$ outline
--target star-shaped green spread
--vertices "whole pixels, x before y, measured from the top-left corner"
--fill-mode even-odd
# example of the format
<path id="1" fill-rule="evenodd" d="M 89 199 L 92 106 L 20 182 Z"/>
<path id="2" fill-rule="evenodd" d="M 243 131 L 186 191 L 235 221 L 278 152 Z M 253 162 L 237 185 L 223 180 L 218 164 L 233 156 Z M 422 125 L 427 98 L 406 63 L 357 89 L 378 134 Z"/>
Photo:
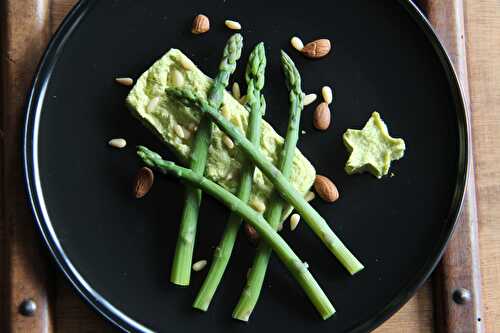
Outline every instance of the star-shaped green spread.
<path id="1" fill-rule="evenodd" d="M 362 130 L 357 130 L 349 129 L 344 133 L 343 138 L 344 143 L 350 153 L 350 156 L 346 164 L 345 169 L 349 175 L 368 171 L 378 178 L 387 175 L 390 167 L 391 161 L 399 159 L 403 157 L 405 149 L 405 144 L 404 140 L 397 138 L 393 138 L 389 135 L 387 127 L 381 118 L 378 112 L 374 112 Z"/>

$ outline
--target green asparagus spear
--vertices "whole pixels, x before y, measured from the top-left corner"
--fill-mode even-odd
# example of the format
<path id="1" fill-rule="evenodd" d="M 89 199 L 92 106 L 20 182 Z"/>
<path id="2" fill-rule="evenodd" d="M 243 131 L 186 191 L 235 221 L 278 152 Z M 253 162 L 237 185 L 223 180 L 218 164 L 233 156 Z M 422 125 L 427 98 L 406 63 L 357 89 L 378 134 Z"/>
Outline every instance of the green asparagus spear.
<path id="1" fill-rule="evenodd" d="M 279 168 L 284 177 L 288 179 L 290 176 L 299 135 L 300 117 L 303 106 L 303 93 L 301 89 L 301 77 L 294 63 L 286 53 L 282 50 L 281 55 L 281 63 L 285 75 L 287 87 L 289 91 L 290 114 L 287 132 L 284 145 L 280 157 Z M 233 318 L 247 322 L 258 300 L 266 272 L 270 256 L 272 251 L 266 242 L 261 242 L 258 247 L 246 284 L 239 301 L 233 312 Z M 278 229 L 285 203 L 278 194 L 273 194 L 273 199 L 265 215 L 266 219 L 274 230 Z"/>
<path id="2" fill-rule="evenodd" d="M 264 85 L 266 61 L 264 43 L 259 43 L 254 49 L 250 55 L 245 77 L 247 84 L 247 101 L 246 103 L 250 110 L 247 132 L 247 139 L 255 145 L 259 142 L 261 134 L 261 120 L 265 105 L 264 99 L 261 91 Z M 192 307 L 205 311 L 207 310 L 225 271 L 233 249 L 241 222 L 241 217 L 234 212 L 232 212 L 227 223 L 222 237 L 219 244 L 215 250 L 212 263 L 210 269 L 198 294 Z M 244 161 L 238 195 L 238 198 L 246 204 L 250 197 L 255 167 L 250 161 Z"/>
<path id="3" fill-rule="evenodd" d="M 252 143 L 246 139 L 244 135 L 218 112 L 218 110 L 213 108 L 206 102 L 196 97 L 194 93 L 188 90 L 182 90 L 175 88 L 167 88 L 166 93 L 170 96 L 177 99 L 186 105 L 198 108 L 202 112 L 210 117 L 233 141 L 255 164 L 268 178 L 283 198 L 293 206 L 309 226 L 351 274 L 355 274 L 364 268 L 363 266 L 334 233 L 324 219 L 298 192 L 272 163 L 256 149 Z"/>
<path id="4" fill-rule="evenodd" d="M 162 160 L 161 156 L 144 147 L 138 147 L 138 154 L 147 165 L 158 168 L 161 172 L 173 175 L 199 188 L 223 203 L 242 218 L 254 227 L 263 239 L 269 243 L 280 259 L 300 285 L 323 319 L 327 319 L 336 312 L 333 306 L 317 282 L 309 271 L 306 264 L 302 262 L 289 246 L 266 221 L 263 216 L 255 211 L 249 206 L 234 195 L 220 186 L 192 170 L 180 167 L 172 162 Z"/>
<path id="5" fill-rule="evenodd" d="M 185 205 L 183 210 L 170 278 L 171 282 L 175 284 L 184 286 L 190 283 L 191 268 L 193 252 L 196 235 L 197 223 L 201 198 L 201 191 L 190 186 L 186 186 Z M 239 34 L 235 34 L 229 38 L 224 50 L 222 60 L 219 67 L 219 72 L 214 80 L 213 85 L 209 93 L 207 104 L 218 110 L 223 100 L 223 93 L 229 82 L 229 77 L 235 70 L 237 60 L 241 57 L 242 41 L 242 36 Z M 213 125 L 209 117 L 204 116 L 201 121 L 195 137 L 191 154 L 189 166 L 197 174 L 203 175 L 205 170 L 209 146 Z"/>

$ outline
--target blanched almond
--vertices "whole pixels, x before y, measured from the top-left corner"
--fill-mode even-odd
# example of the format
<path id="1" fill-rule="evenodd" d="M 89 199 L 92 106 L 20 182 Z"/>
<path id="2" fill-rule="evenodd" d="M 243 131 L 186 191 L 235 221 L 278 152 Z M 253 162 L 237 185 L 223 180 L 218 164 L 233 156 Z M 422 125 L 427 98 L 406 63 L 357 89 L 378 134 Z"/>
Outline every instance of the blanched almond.
<path id="1" fill-rule="evenodd" d="M 339 197 L 339 193 L 337 188 L 333 182 L 329 179 L 326 177 L 321 175 L 317 175 L 315 180 L 314 187 L 317 193 L 324 201 L 329 202 L 335 202 Z"/>

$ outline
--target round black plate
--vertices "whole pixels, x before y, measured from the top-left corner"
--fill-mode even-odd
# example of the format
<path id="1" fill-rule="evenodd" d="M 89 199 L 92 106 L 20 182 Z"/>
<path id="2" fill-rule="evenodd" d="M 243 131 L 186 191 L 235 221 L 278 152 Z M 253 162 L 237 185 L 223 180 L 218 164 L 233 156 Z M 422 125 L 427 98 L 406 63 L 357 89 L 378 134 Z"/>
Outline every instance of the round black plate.
<path id="1" fill-rule="evenodd" d="M 27 185 L 36 220 L 48 246 L 60 267 L 81 295 L 104 316 L 126 331 L 199 332 L 256 332 L 285 330 L 289 332 L 364 332 L 373 329 L 405 303 L 433 270 L 453 229 L 462 199 L 467 169 L 467 133 L 463 99 L 451 63 L 422 15 L 410 2 L 390 0 L 314 1 L 179 1 L 131 0 L 97 1 L 81 1 L 65 21 L 46 52 L 33 85 L 27 112 L 24 152 Z M 222 22 L 229 17 L 241 21 L 245 40 L 244 60 L 257 42 L 265 41 L 269 63 L 265 92 L 268 103 L 267 119 L 282 134 L 286 129 L 288 104 L 278 59 L 281 47 L 290 53 L 303 74 L 303 90 L 316 93 L 324 84 L 336 87 L 332 129 L 320 133 L 312 128 L 312 106 L 304 110 L 300 148 L 320 172 L 336 180 L 342 198 L 334 205 L 315 200 L 314 205 L 367 268 L 351 278 L 303 223 L 294 233 L 284 230 L 284 236 L 306 262 L 338 310 L 332 319 L 323 322 L 279 261 L 273 258 L 260 303 L 248 325 L 230 319 L 255 250 L 241 238 L 215 300 L 206 315 L 192 309 L 190 305 L 207 271 L 194 274 L 191 288 L 175 288 L 168 279 L 182 203 L 183 187 L 175 180 L 159 176 L 151 193 L 142 200 L 132 199 L 130 184 L 139 165 L 133 146 L 143 144 L 162 152 L 167 158 L 174 158 L 123 106 L 128 89 L 113 82 L 116 76 L 137 77 L 172 46 L 183 50 L 208 74 L 214 76 L 223 46 L 230 33 Z M 343 170 L 347 155 L 340 136 L 348 128 L 361 128 L 374 110 L 379 111 L 395 137 L 403 137 L 408 145 L 405 158 L 393 164 L 394 176 L 378 180 L 369 175 L 347 176 Z M 203 204 L 194 259 L 209 259 L 226 222 L 227 210 L 207 196 Z M 298 33 L 305 41 L 324 36 L 333 40 L 333 53 L 323 60 L 310 61 L 289 47 L 289 38 Z M 195 36 L 190 33 L 191 19 L 200 11 L 211 17 L 212 29 L 207 35 Z M 112 137 L 126 137 L 130 145 L 124 150 L 111 149 L 106 143 Z M 235 79 L 241 81 L 245 61 L 241 61 Z"/>

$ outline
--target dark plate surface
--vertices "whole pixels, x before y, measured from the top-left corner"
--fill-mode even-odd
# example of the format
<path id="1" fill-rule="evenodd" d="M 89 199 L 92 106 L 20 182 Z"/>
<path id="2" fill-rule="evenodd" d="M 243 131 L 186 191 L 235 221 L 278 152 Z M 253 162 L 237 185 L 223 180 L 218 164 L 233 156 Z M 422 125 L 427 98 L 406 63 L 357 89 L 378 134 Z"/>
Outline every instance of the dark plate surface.
<path id="1" fill-rule="evenodd" d="M 437 262 L 454 225 L 464 190 L 467 142 L 466 122 L 461 94 L 447 57 L 423 17 L 409 2 L 392 0 L 312 1 L 154 1 L 117 0 L 111 1 L 82 1 L 69 16 L 48 49 L 35 81 L 29 102 L 25 136 L 25 155 L 27 186 L 39 227 L 56 261 L 84 298 L 106 317 L 125 330 L 173 332 L 263 332 L 273 329 L 291 332 L 366 332 L 377 326 L 401 306 L 426 279 Z M 333 128 L 322 134 L 312 128 L 312 106 L 304 111 L 300 148 L 321 173 L 335 180 L 342 197 L 334 206 L 315 200 L 314 205 L 367 268 L 357 276 L 349 276 L 303 223 L 294 233 L 284 230 L 284 236 L 306 262 L 338 310 L 332 319 L 323 322 L 279 261 L 273 258 L 260 303 L 247 325 L 230 319 L 254 252 L 242 236 L 221 286 L 208 313 L 195 312 L 190 305 L 207 271 L 194 274 L 190 289 L 174 288 L 168 281 L 184 190 L 176 180 L 159 176 L 150 194 L 141 201 L 132 199 L 130 185 L 139 164 L 133 147 L 141 143 L 162 152 L 169 159 L 174 157 L 124 108 L 124 100 L 128 89 L 113 83 L 116 76 L 137 77 L 172 46 L 185 51 L 210 77 L 214 75 L 224 42 L 230 35 L 222 20 L 235 17 L 242 23 L 245 42 L 244 60 L 256 42 L 265 41 L 269 63 L 266 95 L 268 102 L 267 120 L 282 134 L 287 124 L 287 98 L 279 65 L 279 49 L 286 49 L 302 71 L 304 91 L 317 92 L 324 85 L 334 85 Z M 378 180 L 369 175 L 347 176 L 343 170 L 347 155 L 340 136 L 348 128 L 361 128 L 375 109 L 385 119 L 393 136 L 405 138 L 407 146 L 406 158 L 393 164 L 394 177 Z M 195 259 L 209 259 L 224 227 L 228 211 L 207 196 L 203 203 Z M 333 53 L 324 60 L 307 61 L 289 46 L 290 36 L 298 34 L 305 40 L 328 36 L 333 42 Z M 195 37 L 190 32 L 191 19 L 200 11 L 211 17 L 212 31 Z M 126 137 L 130 145 L 121 151 L 108 148 L 107 141 L 114 137 Z M 234 78 L 242 83 L 242 61 Z"/>

